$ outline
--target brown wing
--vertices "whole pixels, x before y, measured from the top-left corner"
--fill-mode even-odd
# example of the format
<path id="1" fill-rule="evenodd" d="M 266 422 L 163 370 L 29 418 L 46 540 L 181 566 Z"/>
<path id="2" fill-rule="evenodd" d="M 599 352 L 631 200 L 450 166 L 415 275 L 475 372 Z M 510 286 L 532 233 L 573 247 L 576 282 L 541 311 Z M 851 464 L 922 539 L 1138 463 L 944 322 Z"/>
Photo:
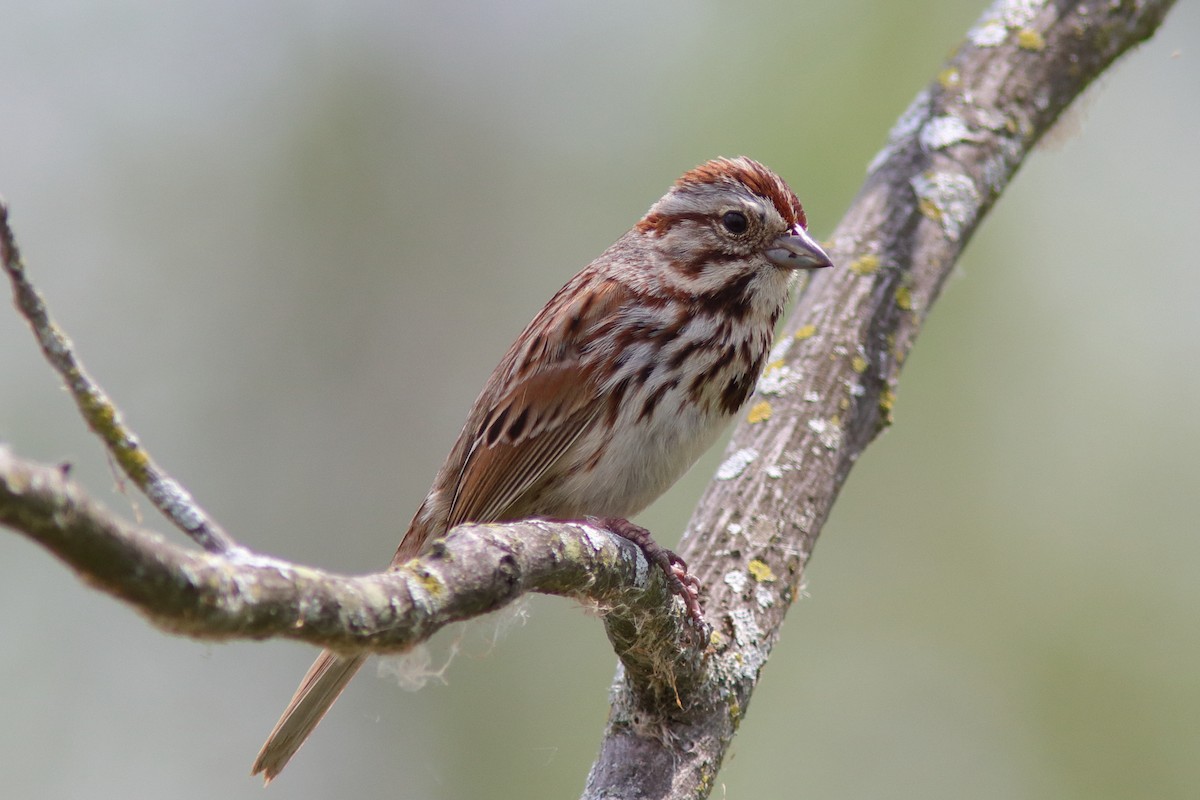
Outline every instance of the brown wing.
<path id="1" fill-rule="evenodd" d="M 596 419 L 602 404 L 598 402 L 598 385 L 593 366 L 585 360 L 585 346 L 609 325 L 628 292 L 613 281 L 588 286 L 584 272 L 559 292 L 520 337 L 490 379 L 461 435 L 470 439 L 452 494 L 447 528 L 466 521 L 486 522 L 506 519 L 528 505 L 521 497 L 538 484 Z"/>
<path id="2" fill-rule="evenodd" d="M 494 521 L 510 517 L 505 511 L 521 505 L 520 498 L 543 477 L 591 424 L 596 415 L 595 386 L 574 364 L 531 376 L 508 394 L 488 418 L 475 440 L 467 458 L 451 504 L 448 527 L 467 521 Z"/>

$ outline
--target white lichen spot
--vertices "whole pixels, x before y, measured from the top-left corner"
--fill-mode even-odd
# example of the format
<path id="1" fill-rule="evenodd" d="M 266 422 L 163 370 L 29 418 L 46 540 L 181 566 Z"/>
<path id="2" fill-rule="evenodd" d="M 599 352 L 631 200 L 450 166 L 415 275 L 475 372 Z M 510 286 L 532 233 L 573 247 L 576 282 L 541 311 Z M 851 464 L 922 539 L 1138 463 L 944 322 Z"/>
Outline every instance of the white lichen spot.
<path id="1" fill-rule="evenodd" d="M 635 585 L 640 586 L 644 586 L 649 579 L 650 564 L 641 548 L 636 548 L 635 575 Z"/>
<path id="2" fill-rule="evenodd" d="M 840 427 L 825 419 L 815 418 L 809 420 L 807 424 L 809 429 L 816 434 L 822 446 L 827 450 L 833 451 L 839 449 L 842 443 L 844 434 Z M 814 453 L 819 452 L 814 449 Z"/>
<path id="3" fill-rule="evenodd" d="M 922 205 L 926 210 L 926 216 L 935 219 L 941 226 L 947 238 L 955 242 L 961 237 L 966 226 L 976 218 L 981 198 L 972 179 L 964 174 L 949 172 L 927 172 L 914 178 L 909 182 Z"/>
<path id="4" fill-rule="evenodd" d="M 581 524 L 580 529 L 586 542 L 592 548 L 594 552 L 600 552 L 602 548 L 608 544 L 610 540 L 606 537 L 604 533 L 591 526 Z"/>
<path id="5" fill-rule="evenodd" d="M 793 337 L 782 337 L 774 346 L 770 352 L 767 361 L 768 364 L 784 359 L 789 351 L 793 341 Z"/>
<path id="6" fill-rule="evenodd" d="M 758 454 L 756 450 L 749 448 L 743 448 L 730 455 L 718 468 L 715 476 L 717 480 L 729 480 L 740 476 L 748 465 L 758 458 Z"/>
<path id="7" fill-rule="evenodd" d="M 783 476 L 783 472 L 782 468 L 776 465 L 773 465 L 766 468 L 764 472 L 767 477 L 773 479 L 778 479 Z"/>
<path id="8" fill-rule="evenodd" d="M 763 633 L 751 611 L 744 609 L 738 609 L 729 614 L 736 643 L 743 647 L 759 642 L 763 638 Z"/>
<path id="9" fill-rule="evenodd" d="M 801 381 L 802 373 L 787 366 L 777 366 L 772 368 L 768 368 L 759 379 L 756 389 L 759 394 L 771 396 L 780 396 L 785 394 Z"/>
<path id="10" fill-rule="evenodd" d="M 1019 27 L 1027 25 L 1042 9 L 1045 5 L 1045 0 L 1002 0 L 993 6 L 993 11 L 997 12 L 1004 24 L 1010 27 Z"/>
<path id="11" fill-rule="evenodd" d="M 740 594 L 744 591 L 749 579 L 746 573 L 740 570 L 730 570 L 724 577 L 724 581 L 735 593 Z"/>
<path id="12" fill-rule="evenodd" d="M 992 18 L 982 22 L 968 31 L 968 38 L 974 46 L 984 48 L 997 46 L 1003 42 L 1007 35 L 1007 27 L 999 20 Z"/>
<path id="13" fill-rule="evenodd" d="M 741 535 L 744 529 L 740 523 L 735 523 L 731 522 L 726 526 L 726 530 L 730 535 L 737 536 Z"/>
<path id="14" fill-rule="evenodd" d="M 928 152 L 942 149 L 956 143 L 964 141 L 974 141 L 978 138 L 961 118 L 954 116 L 939 116 L 931 119 L 922 127 L 919 136 L 919 141 L 923 149 Z"/>
<path id="15" fill-rule="evenodd" d="M 1036 17 L 1046 5 L 1045 0 L 998 0 L 989 10 L 983 21 L 968 32 L 968 38 L 976 47 L 990 47 L 997 46 L 1005 40 L 1009 29 L 1024 27 Z"/>
<path id="16" fill-rule="evenodd" d="M 758 584 L 755 590 L 755 598 L 756 602 L 760 608 L 765 609 L 769 608 L 775 604 L 775 597 L 771 590 L 766 585 Z"/>
<path id="17" fill-rule="evenodd" d="M 820 401 L 821 397 L 819 393 L 814 390 L 811 390 L 805 394 L 803 399 L 807 402 L 811 403 L 815 403 Z"/>
<path id="18" fill-rule="evenodd" d="M 603 548 L 612 544 L 612 534 L 588 524 L 578 524 L 574 526 L 580 531 L 586 544 L 595 552 L 599 553 Z M 647 582 L 650 568 L 648 562 L 640 548 L 636 548 L 635 573 L 635 584 L 642 587 Z M 541 520 L 536 520 L 532 522 L 541 522 Z M 548 523 L 552 526 L 556 523 Z"/>

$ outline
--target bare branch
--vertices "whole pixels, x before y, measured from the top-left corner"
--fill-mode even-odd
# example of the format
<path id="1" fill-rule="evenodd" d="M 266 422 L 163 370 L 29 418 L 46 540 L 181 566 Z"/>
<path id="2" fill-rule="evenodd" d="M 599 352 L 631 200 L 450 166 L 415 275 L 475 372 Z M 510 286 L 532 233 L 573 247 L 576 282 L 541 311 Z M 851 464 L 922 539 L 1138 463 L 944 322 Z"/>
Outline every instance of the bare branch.
<path id="1" fill-rule="evenodd" d="M 67 336 L 51 318 L 42 297 L 28 279 L 13 232 L 9 224 L 7 204 L 0 200 L 0 261 L 12 284 L 15 304 L 30 325 L 47 360 L 62 378 L 89 427 L 98 435 L 116 462 L 162 514 L 206 550 L 217 553 L 230 551 L 237 547 L 233 539 L 202 509 L 185 489 L 153 460 L 133 432 L 124 422 L 119 411 L 99 385 L 88 375 Z"/>
<path id="2" fill-rule="evenodd" d="M 752 401 L 749 417 L 736 430 L 722 465 L 690 521 L 682 553 L 707 590 L 706 614 L 714 629 L 714 654 L 681 707 L 648 690 L 638 676 L 620 676 L 602 747 L 583 794 L 586 798 L 706 798 L 781 628 L 784 615 L 801 588 L 808 558 L 842 484 L 864 448 L 888 425 L 901 365 L 962 249 L 1029 152 L 1069 103 L 1122 53 L 1152 35 L 1173 2 L 995 2 L 971 30 L 960 50 L 903 115 L 870 169 L 868 179 L 832 237 L 830 252 L 839 268 L 816 276 L 789 319 Z"/>

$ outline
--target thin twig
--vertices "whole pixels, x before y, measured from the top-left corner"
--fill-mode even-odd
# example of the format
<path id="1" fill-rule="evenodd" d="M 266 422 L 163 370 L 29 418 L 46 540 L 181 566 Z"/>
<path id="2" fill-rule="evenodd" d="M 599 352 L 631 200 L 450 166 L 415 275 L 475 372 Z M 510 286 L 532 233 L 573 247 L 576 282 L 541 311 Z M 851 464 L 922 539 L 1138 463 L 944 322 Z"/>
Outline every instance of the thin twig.
<path id="1" fill-rule="evenodd" d="M 67 336 L 51 318 L 42 297 L 29 280 L 9 221 L 7 204 L 0 199 L 0 259 L 12 285 L 15 304 L 30 325 L 47 360 L 62 378 L 90 429 L 98 435 L 119 467 L 163 515 L 206 550 L 215 553 L 233 552 L 239 546 L 198 504 L 184 487 L 157 464 L 123 420 L 121 413 L 97 383 L 88 375 Z"/>

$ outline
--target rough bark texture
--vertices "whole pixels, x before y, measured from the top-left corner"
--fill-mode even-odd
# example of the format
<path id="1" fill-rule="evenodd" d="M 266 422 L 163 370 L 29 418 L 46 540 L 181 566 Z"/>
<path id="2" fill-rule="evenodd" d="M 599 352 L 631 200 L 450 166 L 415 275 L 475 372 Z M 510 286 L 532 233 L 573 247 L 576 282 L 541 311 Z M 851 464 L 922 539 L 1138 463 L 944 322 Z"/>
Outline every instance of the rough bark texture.
<path id="1" fill-rule="evenodd" d="M 586 798 L 707 798 L 791 603 L 800 590 L 808 554 L 857 455 L 889 421 L 900 367 L 961 250 L 1032 147 L 1068 104 L 1119 55 L 1152 34 L 1173 2 L 1005 0 L 990 7 L 951 61 L 898 122 L 829 246 L 838 268 L 817 276 L 800 298 L 725 459 L 688 527 L 683 553 L 706 588 L 706 615 L 714 629 L 707 648 L 696 647 L 677 602 L 671 603 L 661 579 L 632 545 L 585 526 L 534 522 L 459 528 L 426 555 L 394 573 L 348 578 L 255 555 L 236 545 L 148 455 L 86 372 L 30 284 L 0 205 L 0 251 L 18 303 L 49 360 L 62 375 L 86 419 L 126 471 L 172 521 L 210 552 L 187 550 L 115 519 L 68 482 L 60 471 L 23 462 L 0 448 L 0 522 L 40 542 L 95 586 L 128 601 L 165 629 L 196 637 L 253 638 L 284 636 L 346 651 L 406 649 L 446 623 L 494 610 L 527 590 L 591 599 L 604 607 L 606 628 L 622 663 L 613 687 L 613 705 L 599 755 L 584 788 Z"/>
<path id="2" fill-rule="evenodd" d="M 22 532 L 57 556 L 95 587 L 129 603 L 165 630 L 198 638 L 219 639 L 284 637 L 344 651 L 399 652 L 425 640 L 446 624 L 492 612 L 530 591 L 577 598 L 618 621 L 633 616 L 658 631 L 665 652 L 680 652 L 691 633 L 678 604 L 673 605 L 660 569 L 651 569 L 639 548 L 612 534 L 580 524 L 530 521 L 505 525 L 464 525 L 400 570 L 361 576 L 342 576 L 236 549 L 220 555 L 185 548 L 118 520 L 69 481 L 59 469 L 18 460 L 0 446 L 0 524 Z M 635 624 L 616 621 L 618 628 Z"/>
<path id="3" fill-rule="evenodd" d="M 706 616 L 714 628 L 712 653 L 699 674 L 674 675 L 689 687 L 681 706 L 663 682 L 619 670 L 602 748 L 584 789 L 584 798 L 707 798 L 791 603 L 800 591 L 807 560 L 841 486 L 860 453 L 888 423 L 901 365 L 966 242 L 1034 145 L 1075 97 L 1122 53 L 1152 35 L 1172 2 L 1036 2 L 1012 0 L 993 4 L 934 82 L 914 99 L 871 166 L 867 181 L 832 237 L 829 251 L 838 268 L 815 276 L 785 326 L 744 421 L 735 432 L 724 461 L 691 520 L 681 553 L 706 588 Z"/>

